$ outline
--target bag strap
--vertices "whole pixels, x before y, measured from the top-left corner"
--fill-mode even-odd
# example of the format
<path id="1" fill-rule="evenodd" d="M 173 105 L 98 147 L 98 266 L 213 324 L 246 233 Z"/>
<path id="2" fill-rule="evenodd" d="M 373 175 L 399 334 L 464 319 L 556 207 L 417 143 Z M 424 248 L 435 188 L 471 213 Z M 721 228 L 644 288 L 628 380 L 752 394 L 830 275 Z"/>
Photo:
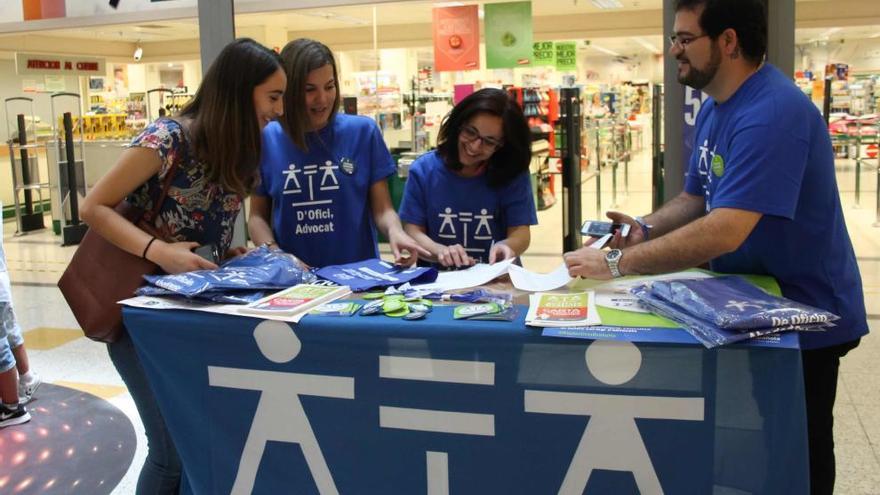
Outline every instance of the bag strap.
<path id="1" fill-rule="evenodd" d="M 167 119 L 177 123 L 181 131 L 181 141 L 182 145 L 180 154 L 175 157 L 166 173 L 158 198 L 154 203 L 152 211 L 143 213 L 142 219 L 148 223 L 152 224 L 163 204 L 166 198 L 173 180 L 179 167 L 180 162 L 188 158 L 188 143 L 186 133 L 182 125 L 178 122 L 172 119 Z"/>

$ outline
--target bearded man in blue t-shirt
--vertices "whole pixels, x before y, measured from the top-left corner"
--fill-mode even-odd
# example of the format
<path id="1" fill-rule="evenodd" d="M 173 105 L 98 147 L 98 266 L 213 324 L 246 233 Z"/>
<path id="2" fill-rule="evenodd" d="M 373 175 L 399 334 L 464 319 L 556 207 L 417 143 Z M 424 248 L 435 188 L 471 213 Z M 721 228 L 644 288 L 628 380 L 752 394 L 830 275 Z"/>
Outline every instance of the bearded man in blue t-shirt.
<path id="1" fill-rule="evenodd" d="M 657 211 L 643 218 L 608 212 L 612 221 L 629 223 L 633 228 L 627 239 L 617 235 L 609 252 L 586 248 L 564 254 L 571 275 L 602 280 L 623 275 L 671 272 L 709 263 L 714 272 L 765 274 L 776 277 L 784 296 L 840 315 L 835 328 L 822 332 L 800 333 L 808 423 L 811 493 L 831 494 L 834 486 L 833 409 L 840 360 L 868 332 L 861 279 L 841 207 L 828 131 L 817 109 L 793 83 L 792 79 L 764 61 L 767 43 L 767 22 L 764 7 L 756 0 L 678 0 L 669 54 L 678 61 L 678 81 L 710 95 L 698 115 L 693 153 L 686 176 L 684 191 Z"/>

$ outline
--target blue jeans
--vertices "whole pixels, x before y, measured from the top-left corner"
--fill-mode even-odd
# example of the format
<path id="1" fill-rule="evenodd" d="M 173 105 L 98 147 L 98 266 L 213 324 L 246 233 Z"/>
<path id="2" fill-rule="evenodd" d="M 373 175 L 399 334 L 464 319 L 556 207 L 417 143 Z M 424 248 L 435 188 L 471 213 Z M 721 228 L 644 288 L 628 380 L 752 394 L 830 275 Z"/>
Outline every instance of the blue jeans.
<path id="1" fill-rule="evenodd" d="M 0 301 L 0 373 L 8 371 L 12 369 L 16 366 L 16 362 L 12 350 L 22 345 L 23 341 L 21 329 L 15 320 L 15 318 L 10 301 Z"/>
<path id="2" fill-rule="evenodd" d="M 133 344 L 126 332 L 123 332 L 119 340 L 107 345 L 110 358 L 126 385 L 134 401 L 143 424 L 148 444 L 147 456 L 139 476 L 136 493 L 140 495 L 178 494 L 181 476 L 181 462 L 156 401 L 154 395 Z"/>
<path id="3" fill-rule="evenodd" d="M 12 305 L 11 284 L 7 269 L 5 254 L 3 247 L 3 237 L 2 228 L 0 228 L 0 373 L 11 370 L 16 364 L 11 349 L 21 346 L 23 342 L 22 331 L 15 318 Z M 0 203 L 0 209 L 2 209 L 2 203 Z"/>

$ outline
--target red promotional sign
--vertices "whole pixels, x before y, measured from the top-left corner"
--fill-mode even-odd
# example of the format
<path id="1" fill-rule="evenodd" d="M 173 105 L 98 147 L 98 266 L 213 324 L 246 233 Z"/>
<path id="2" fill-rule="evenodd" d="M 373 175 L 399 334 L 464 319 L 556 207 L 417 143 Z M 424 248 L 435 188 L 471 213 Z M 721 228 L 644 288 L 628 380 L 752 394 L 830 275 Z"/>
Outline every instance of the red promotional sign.
<path id="1" fill-rule="evenodd" d="M 444 71 L 473 70 L 480 68 L 479 42 L 480 38 L 479 29 L 478 5 L 468 5 L 466 6 L 438 8 L 433 8 L 433 34 L 435 71 Z"/>

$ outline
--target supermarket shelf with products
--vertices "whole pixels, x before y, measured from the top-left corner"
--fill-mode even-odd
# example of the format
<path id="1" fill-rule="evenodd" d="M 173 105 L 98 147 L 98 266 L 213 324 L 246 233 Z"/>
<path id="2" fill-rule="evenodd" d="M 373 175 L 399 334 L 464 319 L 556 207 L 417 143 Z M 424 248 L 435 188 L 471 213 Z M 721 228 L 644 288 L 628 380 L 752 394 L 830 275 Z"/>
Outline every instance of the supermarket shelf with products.
<path id="1" fill-rule="evenodd" d="M 559 163 L 560 151 L 557 139 L 557 129 L 559 118 L 559 97 L 556 89 L 544 87 L 521 87 L 513 86 L 507 88 L 508 93 L 520 105 L 527 120 L 532 134 L 532 142 L 533 158 L 530 171 L 534 178 L 536 197 L 536 206 L 540 211 L 549 208 L 556 203 L 554 174 L 559 174 L 561 165 Z"/>

